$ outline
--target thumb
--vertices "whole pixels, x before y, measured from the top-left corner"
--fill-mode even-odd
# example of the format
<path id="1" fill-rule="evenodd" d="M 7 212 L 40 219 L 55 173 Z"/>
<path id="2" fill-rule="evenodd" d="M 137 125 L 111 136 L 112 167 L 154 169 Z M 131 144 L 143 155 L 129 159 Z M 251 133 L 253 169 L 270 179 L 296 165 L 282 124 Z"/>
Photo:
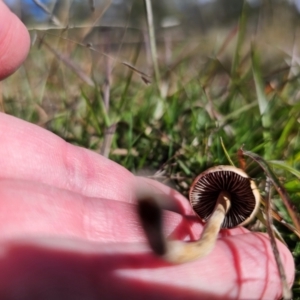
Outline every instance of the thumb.
<path id="1" fill-rule="evenodd" d="M 22 63 L 25 59 L 28 53 L 30 45 L 30 39 L 29 34 L 26 28 L 23 23 L 19 20 L 17 16 L 10 11 L 4 3 L 0 0 L 0 18 L 1 22 L 0 31 L 0 80 L 3 79 L 13 73 Z"/>

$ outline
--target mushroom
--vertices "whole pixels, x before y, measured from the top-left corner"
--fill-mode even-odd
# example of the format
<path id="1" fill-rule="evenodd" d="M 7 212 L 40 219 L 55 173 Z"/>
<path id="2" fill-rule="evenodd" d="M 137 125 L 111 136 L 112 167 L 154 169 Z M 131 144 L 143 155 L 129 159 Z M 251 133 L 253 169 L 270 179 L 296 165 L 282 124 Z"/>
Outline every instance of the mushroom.
<path id="1" fill-rule="evenodd" d="M 242 170 L 232 166 L 217 166 L 209 169 L 200 174 L 194 181 L 190 189 L 189 196 L 191 205 L 196 213 L 205 224 L 203 231 L 199 240 L 191 242 L 168 240 L 163 237 L 162 223 L 161 221 L 151 224 L 152 220 L 161 220 L 161 202 L 147 198 L 139 202 L 139 212 L 145 232 L 151 247 L 155 253 L 161 256 L 166 260 L 173 263 L 182 263 L 194 260 L 203 257 L 211 252 L 215 244 L 220 228 L 232 228 L 238 226 L 242 226 L 250 222 L 256 214 L 258 210 L 260 199 L 260 195 L 257 187 L 253 180 Z M 146 214 L 149 207 L 151 212 L 155 212 L 157 218 Z"/>

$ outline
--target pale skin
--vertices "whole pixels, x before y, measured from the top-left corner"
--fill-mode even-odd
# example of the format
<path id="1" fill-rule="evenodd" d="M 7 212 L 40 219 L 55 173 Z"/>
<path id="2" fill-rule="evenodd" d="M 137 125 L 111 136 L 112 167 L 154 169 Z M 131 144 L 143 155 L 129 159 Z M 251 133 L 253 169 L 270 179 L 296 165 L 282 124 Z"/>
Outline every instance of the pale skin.
<path id="1" fill-rule="evenodd" d="M 197 240 L 203 228 L 196 217 L 184 217 L 193 214 L 187 200 L 177 192 L 159 183 L 136 177 L 119 165 L 91 151 L 70 145 L 55 135 L 37 126 L 1 113 L 0 119 L 0 298 L 31 299 L 33 294 L 42 299 L 71 299 L 75 295 L 84 299 L 126 298 L 131 299 L 177 299 L 181 298 L 192 299 L 275 299 L 281 296 L 281 286 L 268 237 L 261 233 L 253 233 L 243 228 L 222 231 L 213 251 L 205 258 L 184 264 L 174 265 L 165 262 L 151 252 L 137 217 L 134 185 L 142 183 L 167 196 L 180 208 L 181 214 L 167 211 L 163 220 L 167 235 L 175 239 Z M 0 78 L 3 79 L 15 71 L 26 57 L 29 47 L 29 36 L 25 28 L 0 0 Z M 294 277 L 294 263 L 290 251 L 278 241 L 278 246 L 285 266 L 289 284 L 292 285 Z"/>

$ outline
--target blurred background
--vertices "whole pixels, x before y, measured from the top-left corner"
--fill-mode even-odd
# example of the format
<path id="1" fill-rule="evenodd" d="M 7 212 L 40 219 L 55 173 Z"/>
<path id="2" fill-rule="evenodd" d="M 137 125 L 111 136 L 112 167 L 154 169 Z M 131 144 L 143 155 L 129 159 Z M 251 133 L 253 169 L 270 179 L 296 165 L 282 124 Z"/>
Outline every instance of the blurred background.
<path id="1" fill-rule="evenodd" d="M 111 25 L 121 22 L 125 23 L 132 5 L 135 0 L 114 0 L 110 1 L 96 0 L 88 0 L 84 1 L 74 0 L 70 1 L 44 0 L 3 0 L 26 24 L 38 24 L 50 22 L 51 18 L 51 14 L 58 15 L 67 8 L 70 8 L 69 17 L 70 23 L 81 23 L 83 19 L 87 18 L 92 10 L 93 11 L 98 7 L 110 3 L 110 5 L 105 14 L 104 22 L 111 22 Z M 185 1 L 175 0 L 164 0 L 160 1 L 152 1 L 153 9 L 155 12 L 156 25 L 162 25 L 170 17 L 175 23 L 180 23 L 184 26 L 194 26 L 198 25 L 204 31 L 208 29 L 212 26 L 228 24 L 235 18 L 239 17 L 243 5 L 243 1 L 233 0 L 224 1 L 220 0 L 189 0 Z M 291 14 L 297 17 L 300 9 L 300 0 L 279 1 L 248 0 L 246 1 L 253 10 L 254 13 L 259 11 L 259 8 L 267 3 L 274 9 L 279 5 L 284 5 Z M 131 13 L 131 21 L 140 19 L 144 13 L 143 2 L 139 2 Z"/>
<path id="2" fill-rule="evenodd" d="M 278 153 L 278 159 L 289 157 L 291 147 L 286 148 L 284 153 L 277 150 L 277 142 L 270 139 L 281 139 L 281 151 L 285 136 L 270 127 L 271 119 L 284 107 L 288 113 L 290 106 L 298 104 L 299 40 L 300 1 L 226 0 L 195 0 L 183 1 L 177 0 L 151 1 L 152 11 L 150 15 L 153 22 L 149 25 L 149 15 L 144 1 L 130 0 L 93 1 L 5 0 L 11 9 L 24 21 L 30 32 L 32 43 L 30 55 L 20 70 L 4 82 L 3 93 L 5 110 L 52 130 L 67 140 L 112 157 L 133 171 L 148 168 L 157 170 L 182 147 L 181 142 L 174 148 L 173 142 L 153 161 L 152 147 L 145 149 L 145 158 L 139 163 L 132 153 L 132 142 L 144 139 L 135 132 L 140 130 L 153 133 L 153 129 L 162 130 L 161 135 L 145 145 L 151 145 L 157 138 L 165 143 L 165 138 L 179 132 L 177 121 L 181 111 L 198 116 L 194 123 L 186 118 L 180 126 L 185 128 L 189 142 L 194 141 L 195 145 L 202 144 L 204 153 L 211 148 L 206 145 L 217 134 L 231 141 L 233 135 L 236 139 L 235 143 L 230 142 L 229 151 L 235 152 L 241 144 L 259 141 L 258 145 L 265 143 L 266 133 L 258 128 L 254 130 L 259 137 L 245 133 L 239 135 L 234 128 L 239 120 L 231 117 L 240 115 L 235 111 L 242 107 L 257 121 L 257 125 L 269 128 L 269 153 Z M 205 155 L 201 152 L 200 162 L 205 166 L 223 160 L 222 155 L 214 162 L 206 159 L 217 155 Z M 133 131 L 128 142 L 124 137 L 124 126 L 118 127 L 120 121 Z M 277 129 L 283 130 L 286 117 L 274 120 Z M 106 146 L 105 133 L 111 127 L 114 133 Z M 84 121 L 91 126 L 82 126 L 83 116 L 89 118 Z M 257 99 L 259 88 L 264 92 Z M 114 153 L 123 153 L 124 155 L 114 157 Z M 173 99 L 177 105 L 169 106 Z M 164 118 L 166 112 L 173 116 Z M 96 115 L 91 118 L 89 110 Z"/>
<path id="3" fill-rule="evenodd" d="M 66 1 L 38 0 L 4 0 L 7 4 L 25 23 L 30 33 L 32 45 L 28 58 L 17 72 L 3 82 L 0 91 L 1 110 L 50 130 L 69 142 L 95 151 L 117 162 L 134 173 L 156 179 L 170 185 L 186 195 L 193 178 L 210 166 L 220 164 L 239 163 L 237 152 L 242 145 L 248 150 L 260 155 L 273 170 L 299 211 L 300 207 L 300 66 L 299 48 L 300 0 L 287 1 L 273 0 L 156 0 Z M 278 234 L 288 245 L 294 255 L 297 269 L 294 289 L 294 298 L 300 297 L 299 261 L 300 253 L 299 232 L 290 230 L 277 221 Z M 256 163 L 248 159 L 246 168 L 251 177 L 255 179 L 264 197 L 266 187 L 266 175 Z M 272 197 L 273 209 L 291 224 L 291 220 L 279 195 L 275 193 Z M 265 230 L 261 220 L 255 223 L 252 229 Z"/>

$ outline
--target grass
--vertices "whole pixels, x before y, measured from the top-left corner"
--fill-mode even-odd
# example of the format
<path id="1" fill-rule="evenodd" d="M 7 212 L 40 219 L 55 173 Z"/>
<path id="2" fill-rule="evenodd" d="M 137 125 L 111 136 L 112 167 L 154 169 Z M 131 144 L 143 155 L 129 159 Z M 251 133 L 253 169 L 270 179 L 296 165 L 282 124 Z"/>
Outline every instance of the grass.
<path id="1" fill-rule="evenodd" d="M 172 28 L 157 35 L 155 51 L 144 30 L 129 27 L 104 29 L 98 28 L 88 32 L 82 39 L 81 30 L 59 30 L 31 31 L 32 36 L 37 34 L 37 39 L 27 60 L 17 73 L 3 83 L 3 99 L 6 112 L 44 127 L 72 143 L 91 149 L 108 157 L 135 173 L 154 178 L 172 186 L 186 195 L 193 178 L 210 166 L 229 163 L 228 156 L 238 165 L 237 151 L 243 144 L 246 149 L 259 155 L 267 161 L 299 211 L 300 207 L 300 134 L 299 118 L 300 104 L 298 88 L 300 75 L 291 63 L 297 59 L 293 49 L 297 42 L 286 43 L 286 35 L 277 36 L 276 23 L 254 21 L 250 18 L 249 9 L 245 6 L 240 18 L 227 29 L 212 29 L 204 36 L 200 37 L 195 30 L 186 40 L 180 28 Z M 300 299 L 300 244 L 297 236 L 277 222 L 274 222 L 294 256 L 297 270 L 293 289 L 294 299 Z M 247 172 L 255 179 L 263 194 L 265 189 L 266 175 L 254 162 L 247 159 Z M 274 193 L 272 200 L 275 208 L 287 221 L 292 222 L 278 194 Z M 221 138 L 227 152 L 222 147 Z"/>

